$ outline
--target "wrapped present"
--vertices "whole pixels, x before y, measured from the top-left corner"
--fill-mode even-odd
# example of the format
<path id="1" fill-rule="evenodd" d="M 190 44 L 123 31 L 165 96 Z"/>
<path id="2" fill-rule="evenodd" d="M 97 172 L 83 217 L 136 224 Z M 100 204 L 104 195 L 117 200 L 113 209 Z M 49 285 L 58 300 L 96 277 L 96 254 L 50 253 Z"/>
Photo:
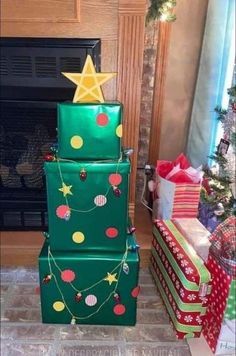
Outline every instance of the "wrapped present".
<path id="1" fill-rule="evenodd" d="M 45 163 L 45 169 L 47 185 L 49 230 L 49 239 L 52 250 L 77 251 L 88 250 L 103 251 L 122 251 L 125 249 L 127 228 L 128 212 L 128 188 L 130 167 L 130 163 L 127 158 L 122 161 L 98 162 L 74 162 L 63 160 Z"/>
<path id="2" fill-rule="evenodd" d="M 209 240 L 210 232 L 202 225 L 198 219 L 194 218 L 182 218 L 178 219 L 174 219 L 175 224 L 187 240 L 193 247 L 199 256 L 205 261 L 207 261 L 211 244 Z"/>
<path id="3" fill-rule="evenodd" d="M 212 275 L 212 293 L 209 299 L 209 307 L 207 311 L 206 318 L 203 327 L 203 333 L 212 351 L 218 355 L 235 355 L 236 351 L 236 344 L 235 340 L 236 328 L 236 264 L 235 256 L 236 246 L 236 236 L 235 232 L 236 220 L 235 216 L 230 216 L 216 228 L 210 238 L 212 244 L 210 250 L 210 256 L 206 264 Z"/>
<path id="4" fill-rule="evenodd" d="M 127 246 L 123 253 L 108 253 L 62 252 L 52 252 L 47 241 L 43 247 L 39 259 L 40 284 L 42 319 L 43 323 L 78 324 L 92 324 L 131 325 L 135 325 L 136 321 L 136 303 L 139 290 L 138 281 L 139 259 L 136 243 L 133 236 L 129 235 Z"/>
<path id="5" fill-rule="evenodd" d="M 96 159 L 118 159 L 121 154 L 122 120 L 122 105 L 117 102 L 112 103 L 62 103 L 58 104 L 58 154 L 60 158 L 81 159 L 91 160 Z"/>
<path id="6" fill-rule="evenodd" d="M 203 324 L 203 334 L 211 349 L 216 355 L 235 355 L 236 351 L 236 341 L 235 343 L 236 325 L 236 280 L 232 273 L 228 274 L 226 270 L 218 263 L 214 256 L 210 255 L 207 264 L 207 266 L 211 273 L 213 279 L 212 286 L 212 292 L 209 298 L 209 305 L 207 311 L 206 317 Z"/>
<path id="7" fill-rule="evenodd" d="M 202 329 L 202 324 L 206 310 L 208 299 L 208 295 L 210 292 L 210 282 L 211 278 L 208 270 L 205 266 L 203 260 L 197 255 L 195 251 L 171 220 L 160 221 L 159 219 L 155 224 L 153 231 L 154 235 L 151 253 L 151 271 L 154 278 L 175 330 L 178 338 L 199 337 Z"/>
<path id="8" fill-rule="evenodd" d="M 219 264 L 224 265 L 225 269 L 227 269 L 228 273 L 232 274 L 236 277 L 236 216 L 230 216 L 217 227 L 214 231 L 210 237 L 210 240 L 212 244 L 211 252 L 214 254 L 215 258 L 219 260 Z M 227 266 L 227 260 L 228 262 L 228 269 Z"/>
<path id="9" fill-rule="evenodd" d="M 203 173 L 200 168 L 196 169 L 190 166 L 190 164 L 185 156 L 182 153 L 174 162 L 166 161 L 157 161 L 157 165 L 156 169 L 157 175 L 157 191 L 159 199 L 158 202 L 158 208 L 157 215 L 159 219 L 168 219 L 185 217 L 192 218 L 197 217 L 199 200 L 200 195 L 201 181 Z"/>

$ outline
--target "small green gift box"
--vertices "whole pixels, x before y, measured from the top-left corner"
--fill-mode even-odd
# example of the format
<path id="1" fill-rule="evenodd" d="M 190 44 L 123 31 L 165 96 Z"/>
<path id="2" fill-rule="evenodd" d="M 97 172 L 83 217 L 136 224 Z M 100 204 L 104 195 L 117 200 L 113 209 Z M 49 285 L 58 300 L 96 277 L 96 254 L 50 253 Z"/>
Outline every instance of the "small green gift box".
<path id="1" fill-rule="evenodd" d="M 40 288 L 41 296 L 42 321 L 45 323 L 76 324 L 88 324 L 135 325 L 136 321 L 136 301 L 139 291 L 138 283 L 139 257 L 134 238 L 129 235 L 126 249 L 120 253 L 115 253 L 57 252 L 51 252 L 48 242 L 45 242 L 39 257 Z"/>
<path id="2" fill-rule="evenodd" d="M 65 251 L 81 251 L 85 250 L 106 251 L 122 251 L 125 249 L 128 219 L 128 193 L 130 166 L 129 160 L 125 158 L 121 161 L 104 161 L 92 162 L 84 161 L 74 162 L 63 160 L 59 160 L 52 162 L 46 162 L 44 166 L 46 175 L 49 229 L 49 237 L 52 250 Z"/>
<path id="3" fill-rule="evenodd" d="M 122 105 L 116 101 L 111 103 L 62 103 L 58 104 L 58 153 L 59 157 L 63 158 L 84 160 L 105 159 L 118 159 L 121 154 L 122 120 Z"/>

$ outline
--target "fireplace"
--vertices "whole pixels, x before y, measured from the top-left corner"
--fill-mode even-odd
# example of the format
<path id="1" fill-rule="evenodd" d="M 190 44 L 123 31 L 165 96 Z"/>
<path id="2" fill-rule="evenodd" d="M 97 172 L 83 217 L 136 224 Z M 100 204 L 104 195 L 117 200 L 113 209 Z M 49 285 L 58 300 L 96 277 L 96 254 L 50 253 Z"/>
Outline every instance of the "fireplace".
<path id="1" fill-rule="evenodd" d="M 45 185 L 45 178 L 43 172 L 43 158 L 49 151 L 51 146 L 56 144 L 56 131 L 57 103 L 62 101 L 71 100 L 73 96 L 74 88 L 73 84 L 61 75 L 61 72 L 80 72 L 84 64 L 87 54 L 92 56 L 97 71 L 100 71 L 100 39 L 69 39 L 47 38 L 1 38 L 1 55 L 0 59 L 1 81 L 1 98 L 0 151 L 1 160 L 0 167 L 1 177 L 0 181 L 1 197 L 0 217 L 1 221 L 1 230 L 47 230 L 47 207 Z"/>

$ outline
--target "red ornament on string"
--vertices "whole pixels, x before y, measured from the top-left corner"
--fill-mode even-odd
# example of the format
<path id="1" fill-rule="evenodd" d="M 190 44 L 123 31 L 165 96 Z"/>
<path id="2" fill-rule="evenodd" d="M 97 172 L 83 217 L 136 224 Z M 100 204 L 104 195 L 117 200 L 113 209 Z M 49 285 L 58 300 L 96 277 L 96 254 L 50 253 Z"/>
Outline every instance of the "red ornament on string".
<path id="1" fill-rule="evenodd" d="M 116 197 L 120 197 L 121 195 L 121 191 L 118 187 L 114 186 L 113 187 L 113 192 Z"/>
<path id="2" fill-rule="evenodd" d="M 113 300 L 114 299 L 116 303 L 120 303 L 121 299 L 119 294 L 115 292 L 113 296 Z"/>
<path id="3" fill-rule="evenodd" d="M 44 161 L 50 162 L 55 161 L 55 156 L 53 154 L 49 153 L 50 154 L 46 154 L 44 157 Z"/>
<path id="4" fill-rule="evenodd" d="M 82 294 L 79 292 L 78 292 L 75 297 L 75 299 L 78 303 L 79 302 L 82 300 Z"/>
<path id="5" fill-rule="evenodd" d="M 87 173 L 83 168 L 80 172 L 80 177 L 81 181 L 85 181 L 87 177 Z"/>
<path id="6" fill-rule="evenodd" d="M 52 277 L 51 275 L 46 275 L 43 279 L 43 283 L 46 284 L 50 282 Z"/>

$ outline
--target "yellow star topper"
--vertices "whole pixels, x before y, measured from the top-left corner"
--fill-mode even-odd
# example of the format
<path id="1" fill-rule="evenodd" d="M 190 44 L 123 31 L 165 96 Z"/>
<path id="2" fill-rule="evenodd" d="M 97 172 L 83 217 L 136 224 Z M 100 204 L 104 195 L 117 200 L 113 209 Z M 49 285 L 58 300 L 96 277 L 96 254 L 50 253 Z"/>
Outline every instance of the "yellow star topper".
<path id="1" fill-rule="evenodd" d="M 112 283 L 117 281 L 116 277 L 117 273 L 113 274 L 110 274 L 108 271 L 107 275 L 108 276 L 104 278 L 104 280 L 109 282 L 109 285 L 113 284 Z"/>
<path id="2" fill-rule="evenodd" d="M 73 100 L 73 103 L 80 102 L 85 102 L 98 101 L 104 104 L 104 98 L 100 86 L 110 79 L 116 75 L 116 73 L 97 73 L 94 66 L 92 59 L 90 55 L 88 55 L 83 68 L 82 73 L 66 73 L 62 72 L 62 74 L 70 80 L 77 85 Z"/>
<path id="3" fill-rule="evenodd" d="M 66 197 L 67 194 L 72 195 L 73 195 L 71 191 L 72 185 L 67 186 L 63 181 L 62 186 L 62 187 L 58 189 L 59 191 L 63 192 L 63 196 Z"/>

